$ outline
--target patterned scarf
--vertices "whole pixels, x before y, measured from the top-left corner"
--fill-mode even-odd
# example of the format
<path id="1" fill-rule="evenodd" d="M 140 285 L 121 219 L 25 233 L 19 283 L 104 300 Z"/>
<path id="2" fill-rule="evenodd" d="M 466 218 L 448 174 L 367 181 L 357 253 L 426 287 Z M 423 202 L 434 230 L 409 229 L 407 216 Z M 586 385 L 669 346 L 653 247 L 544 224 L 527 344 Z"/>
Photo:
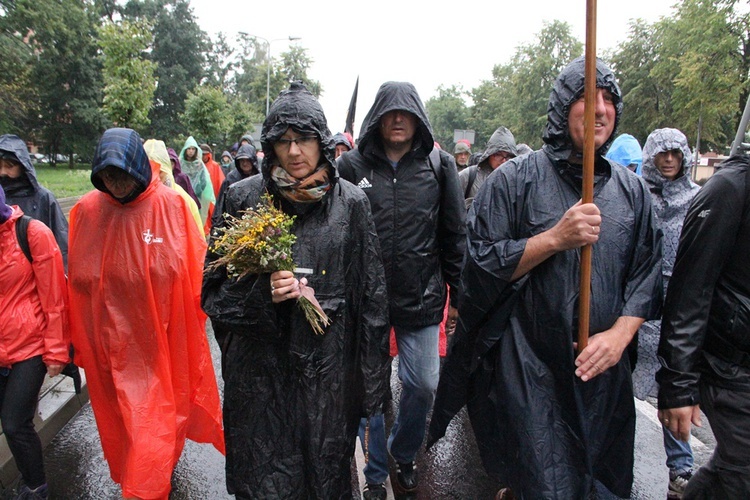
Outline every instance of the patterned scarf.
<path id="1" fill-rule="evenodd" d="M 271 177 L 273 181 L 277 186 L 282 196 L 291 202 L 302 203 L 312 203 L 320 201 L 331 186 L 329 179 L 329 170 L 327 164 L 322 164 L 309 176 L 301 180 L 294 178 L 278 165 L 271 168 Z"/>

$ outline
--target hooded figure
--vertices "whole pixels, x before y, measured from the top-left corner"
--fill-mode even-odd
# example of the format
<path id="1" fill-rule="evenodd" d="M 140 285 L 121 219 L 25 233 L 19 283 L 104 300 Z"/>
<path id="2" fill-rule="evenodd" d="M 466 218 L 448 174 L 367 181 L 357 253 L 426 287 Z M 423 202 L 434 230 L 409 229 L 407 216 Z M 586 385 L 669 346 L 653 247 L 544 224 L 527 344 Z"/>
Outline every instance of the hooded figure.
<path id="1" fill-rule="evenodd" d="M 341 133 L 336 133 L 333 137 L 334 144 L 336 148 L 336 158 L 345 152 L 350 151 L 353 147 L 352 143 L 349 138 L 345 134 Z"/>
<path id="2" fill-rule="evenodd" d="M 216 225 L 219 219 L 223 216 L 224 208 L 224 200 L 228 187 L 238 181 L 259 173 L 257 153 L 255 147 L 249 144 L 245 144 L 239 148 L 234 160 L 234 168 L 227 176 L 221 186 L 214 213 L 212 217 L 212 224 Z M 243 167 L 247 163 L 243 163 L 242 160 L 249 161 L 251 166 L 248 172 Z"/>
<path id="3" fill-rule="evenodd" d="M 506 161 L 519 155 L 518 154 L 514 137 L 510 130 L 502 126 L 497 128 L 488 141 L 485 150 L 480 157 L 477 164 L 466 168 L 459 173 L 459 178 L 467 209 L 469 208 L 479 189 L 489 175 Z"/>
<path id="4" fill-rule="evenodd" d="M 187 204 L 191 214 L 200 230 L 202 227 L 199 210 L 196 203 L 180 185 L 175 182 L 169 154 L 164 142 L 159 140 L 149 139 L 144 143 L 144 147 L 150 160 L 157 163 L 159 167 L 159 177 L 164 185 L 177 191 L 180 196 Z"/>
<path id="5" fill-rule="evenodd" d="M 24 214 L 20 207 L 7 205 L 4 192 L 0 186 L 0 312 L 0 365 L 3 369 L 0 391 L 0 421 L 5 438 L 24 482 L 17 498 L 48 498 L 44 466 L 42 444 L 34 426 L 34 421 L 40 390 L 47 374 L 52 377 L 58 375 L 68 361 L 69 336 L 67 291 L 62 257 L 51 230 L 38 220 L 29 220 L 25 230 L 29 253 L 32 259 L 28 259 L 20 247 L 17 226 Z"/>
<path id="6" fill-rule="evenodd" d="M 684 221 L 693 198 L 701 188 L 689 178 L 692 158 L 687 139 L 681 131 L 671 128 L 654 130 L 648 137 L 643 150 L 643 177 L 649 186 L 655 213 L 657 226 L 663 233 L 663 255 L 661 269 L 665 294 L 672 274 Z M 643 400 L 650 396 L 656 397 L 658 392 L 655 376 L 661 365 L 656 357 L 660 339 L 661 319 L 646 322 L 639 328 L 637 352 L 638 363 L 633 373 L 633 385 L 635 397 Z M 689 442 L 680 441 L 671 434 L 667 427 L 663 425 L 664 441 L 670 480 L 670 492 L 684 493 L 685 485 L 691 476 L 694 464 L 693 454 Z M 659 155 L 670 151 L 669 165 L 677 168 L 666 178 L 658 167 L 664 167 L 665 159 Z"/>
<path id="7" fill-rule="evenodd" d="M 138 134 L 131 129 L 108 129 L 98 143 L 92 167 L 92 181 L 97 190 L 86 194 L 71 211 L 69 290 L 71 301 L 71 327 L 77 362 L 85 369 L 91 400 L 111 478 L 122 486 L 123 497 L 168 498 L 172 473 L 187 439 L 210 444 L 223 453 L 224 447 L 219 397 L 205 330 L 205 315 L 199 306 L 202 266 L 206 244 L 181 196 L 160 182 L 158 165 L 149 161 Z"/>
<path id="8" fill-rule="evenodd" d="M 227 450 L 227 490 L 242 498 L 343 498 L 351 496 L 350 470 L 359 420 L 380 410 L 386 392 L 388 367 L 386 289 L 377 239 L 367 199 L 360 189 L 338 178 L 334 164 L 334 148 L 321 105 L 301 83 L 293 83 L 273 104 L 263 125 L 261 142 L 267 159 L 260 175 L 251 176 L 229 186 L 225 199 L 225 212 L 238 217 L 243 210 L 257 206 L 264 192 L 269 192 L 276 206 L 296 217 L 291 231 L 297 238 L 293 248 L 293 259 L 331 321 L 324 334 L 316 336 L 294 300 L 285 300 L 287 288 L 271 284 L 271 279 L 284 272 L 246 276 L 240 280 L 229 279 L 224 268 L 208 272 L 204 278 L 202 303 L 213 322 L 223 352 L 224 404 Z M 287 168 L 294 172 L 294 165 L 284 164 L 293 147 L 297 153 L 305 150 L 317 164 L 306 166 L 313 172 L 294 181 Z M 217 257 L 209 252 L 207 264 Z"/>
<path id="9" fill-rule="evenodd" d="M 421 446 L 439 377 L 439 330 L 447 300 L 447 283 L 451 288 L 447 327 L 449 333 L 455 325 L 465 238 L 465 213 L 455 162 L 451 155 L 434 147 L 434 140 L 427 114 L 415 87 L 408 82 L 387 82 L 381 85 L 363 122 L 357 148 L 338 157 L 338 166 L 341 176 L 363 189 L 369 198 L 383 255 L 389 298 L 389 321 L 394 330 L 400 358 L 399 377 L 404 385 L 387 451 L 382 413 L 368 422 L 364 422 L 359 433 L 371 454 L 365 472 L 368 495 L 385 495 L 384 483 L 388 476 L 388 451 L 396 461 L 398 470 L 394 478 L 402 490 L 415 493 L 418 488 L 419 477 L 414 466 L 416 454 Z"/>
<path id="10" fill-rule="evenodd" d="M 462 281 L 464 293 L 453 347 L 442 372 L 427 445 L 443 436 L 450 420 L 466 402 L 483 463 L 488 473 L 510 486 L 517 498 L 587 498 L 596 482 L 621 498 L 631 496 L 635 415 L 628 355 L 606 359 L 605 368 L 598 370 L 587 362 L 586 373 L 597 372 L 595 376 L 584 376 L 576 361 L 595 346 L 614 345 L 621 354 L 643 319 L 655 319 L 661 302 L 660 234 L 654 226 L 651 201 L 645 182 L 631 172 L 613 164 L 602 156 L 616 131 L 616 121 L 622 110 L 621 95 L 611 71 L 599 60 L 597 67 L 597 101 L 610 115 L 603 119 L 611 129 L 610 137 L 601 137 L 595 160 L 594 203 L 601 213 L 598 232 L 586 224 L 580 231 L 596 235 L 593 245 L 589 347 L 577 358 L 573 344 L 577 338 L 581 242 L 557 248 L 534 266 L 524 267 L 526 253 L 533 254 L 534 244 L 552 231 L 568 212 L 580 213 L 582 167 L 568 122 L 575 104 L 577 132 L 583 129 L 579 115 L 584 84 L 584 58 L 570 63 L 557 78 L 550 97 L 543 149 L 510 161 L 488 178 L 470 208 L 467 222 L 468 246 Z"/>
<path id="11" fill-rule="evenodd" d="M 0 137 L 0 157 L 7 158 L 20 164 L 22 168 L 21 175 L 15 179 L 0 175 L 0 184 L 4 188 L 8 205 L 18 205 L 25 215 L 41 221 L 51 229 L 63 258 L 64 265 L 67 266 L 68 244 L 68 222 L 55 196 L 47 189 L 39 184 L 25 143 L 19 136 L 6 134 Z"/>
<path id="12" fill-rule="evenodd" d="M 219 164 L 225 176 L 231 172 L 234 165 L 233 161 L 234 157 L 230 153 L 229 151 L 224 151 L 221 156 Z"/>
<path id="13" fill-rule="evenodd" d="M 202 160 L 201 150 L 195 140 L 191 135 L 186 141 L 184 146 L 179 155 L 179 159 L 182 170 L 188 177 L 196 195 L 198 198 L 202 223 L 206 223 L 213 211 L 213 205 L 216 200 L 210 175 L 205 165 Z M 186 150 L 191 147 L 196 149 L 196 155 L 194 159 L 189 161 L 185 159 Z"/>
<path id="14" fill-rule="evenodd" d="M 686 137 L 681 131 L 672 128 L 656 129 L 649 135 L 643 149 L 643 177 L 649 186 L 657 225 L 662 232 L 663 254 L 661 269 L 665 294 L 673 270 L 684 220 L 693 199 L 701 188 L 692 181 L 690 176 L 692 156 Z M 634 392 L 637 398 L 644 399 L 649 396 L 656 396 L 658 388 L 654 375 L 660 366 L 656 356 L 660 336 L 661 320 L 645 322 L 639 331 L 638 364 L 633 375 Z M 669 180 L 664 177 L 655 164 L 656 156 L 660 153 L 678 149 L 682 154 L 681 170 L 674 180 Z"/>
<path id="15" fill-rule="evenodd" d="M 750 402 L 750 269 L 750 157 L 742 153 L 727 158 L 694 197 L 686 216 L 665 302 L 658 355 L 661 367 L 657 373 L 659 417 L 675 437 L 687 441 L 697 414 L 705 412 L 716 439 L 716 446 L 710 459 L 695 472 L 685 489 L 685 499 L 750 498 L 750 419 L 748 415 Z M 646 160 L 644 156 L 644 177 L 646 172 Z"/>
<path id="16" fill-rule="evenodd" d="M 182 171 L 179 157 L 173 148 L 168 148 L 167 150 L 172 168 L 172 175 L 178 185 L 182 187 L 185 191 L 195 202 L 197 207 L 200 209 L 200 202 L 192 186 L 192 184 L 188 176 L 184 173 Z"/>
<path id="17" fill-rule="evenodd" d="M 607 153 L 606 157 L 627 168 L 639 175 L 642 173 L 641 169 L 643 161 L 643 156 L 641 148 L 636 138 L 629 134 L 622 134 L 615 139 Z"/>
<path id="18" fill-rule="evenodd" d="M 219 189 L 225 178 L 225 175 L 220 166 L 213 158 L 213 152 L 210 146 L 204 143 L 200 145 L 202 153 L 202 159 L 208 171 L 210 176 L 215 198 L 218 198 Z"/>

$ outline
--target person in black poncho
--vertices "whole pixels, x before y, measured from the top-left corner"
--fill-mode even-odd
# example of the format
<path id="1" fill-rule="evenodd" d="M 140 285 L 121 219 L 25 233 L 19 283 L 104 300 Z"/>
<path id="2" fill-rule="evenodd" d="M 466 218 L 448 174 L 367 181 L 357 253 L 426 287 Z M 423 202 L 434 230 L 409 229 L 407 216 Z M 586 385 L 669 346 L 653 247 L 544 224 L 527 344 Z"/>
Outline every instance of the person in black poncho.
<path id="1" fill-rule="evenodd" d="M 595 486 L 599 497 L 629 497 L 632 487 L 635 416 L 629 357 L 623 353 L 644 320 L 657 318 L 662 297 L 660 232 L 656 231 L 648 188 L 641 178 L 603 157 L 615 134 L 622 107 L 621 94 L 611 71 L 600 60 L 597 65 L 594 204 L 580 204 L 582 179 L 584 59 L 579 57 L 560 73 L 551 92 L 543 149 L 509 161 L 489 176 L 474 200 L 467 219 L 468 246 L 462 281 L 463 297 L 459 308 L 460 318 L 454 346 L 442 373 L 429 436 L 430 445 L 443 435 L 450 419 L 466 401 L 485 469 L 510 488 L 518 498 L 586 499 Z M 578 356 L 573 345 L 577 337 L 580 263 L 580 246 L 593 244 L 589 346 Z"/>
<path id="2" fill-rule="evenodd" d="M 225 431 L 227 446 L 227 490 L 239 498 L 351 498 L 350 466 L 360 418 L 370 416 L 381 409 L 387 388 L 388 351 L 386 286 L 379 247 L 367 197 L 353 185 L 340 178 L 334 165 L 334 145 L 320 104 L 302 84 L 295 83 L 274 102 L 263 125 L 261 141 L 265 157 L 261 175 L 251 176 L 228 187 L 223 210 L 235 216 L 244 209 L 256 207 L 265 191 L 284 212 L 296 216 L 292 231 L 298 237 L 293 249 L 294 259 L 331 322 L 323 335 L 315 335 L 296 303 L 301 276 L 286 272 L 248 276 L 237 281 L 228 278 L 225 268 L 209 273 L 204 279 L 202 303 L 222 339 Z M 209 252 L 207 264 L 217 258 Z"/>

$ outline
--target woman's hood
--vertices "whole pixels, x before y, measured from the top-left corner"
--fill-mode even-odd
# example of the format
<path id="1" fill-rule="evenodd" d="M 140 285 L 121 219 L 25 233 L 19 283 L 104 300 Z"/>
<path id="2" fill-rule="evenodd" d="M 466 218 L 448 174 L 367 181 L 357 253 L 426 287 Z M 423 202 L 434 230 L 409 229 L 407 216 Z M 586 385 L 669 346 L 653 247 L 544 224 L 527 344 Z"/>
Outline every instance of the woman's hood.
<path id="1" fill-rule="evenodd" d="M 287 90 L 282 91 L 271 106 L 267 117 L 263 124 L 261 136 L 262 149 L 264 153 L 263 170 L 263 176 L 270 177 L 270 169 L 278 163 L 273 145 L 290 127 L 299 134 L 314 134 L 318 136 L 321 146 L 321 155 L 333 168 L 335 164 L 335 147 L 322 106 L 315 97 L 301 82 L 293 82 Z"/>
<path id="2" fill-rule="evenodd" d="M 91 182 L 98 190 L 109 193 L 104 184 L 97 174 L 108 166 L 112 166 L 124 170 L 135 179 L 142 191 L 148 186 L 152 178 L 152 172 L 150 163 L 139 134 L 133 130 L 124 128 L 113 128 L 104 132 L 96 148 L 92 167 Z"/>

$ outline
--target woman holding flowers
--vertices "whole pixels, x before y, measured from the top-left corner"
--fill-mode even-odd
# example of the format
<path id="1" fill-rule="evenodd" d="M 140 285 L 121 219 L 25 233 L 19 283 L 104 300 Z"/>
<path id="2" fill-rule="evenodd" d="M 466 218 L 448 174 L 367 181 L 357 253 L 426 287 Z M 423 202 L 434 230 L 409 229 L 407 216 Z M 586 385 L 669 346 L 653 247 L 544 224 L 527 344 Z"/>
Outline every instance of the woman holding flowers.
<path id="1" fill-rule="evenodd" d="M 339 178 L 334 165 L 335 148 L 320 104 L 301 83 L 295 83 L 274 102 L 263 126 L 261 140 L 266 159 L 261 174 L 234 183 L 226 193 L 225 215 L 211 237 L 201 300 L 220 340 L 223 356 L 225 439 L 227 446 L 227 490 L 239 498 L 351 498 L 350 467 L 360 417 L 372 415 L 380 408 L 386 391 L 388 367 L 386 289 L 377 238 L 366 196 L 355 186 Z M 234 244 L 257 248 L 268 244 L 249 226 L 237 221 L 248 208 L 267 215 L 268 211 L 256 207 L 270 204 L 292 220 L 268 223 L 266 234 L 293 235 L 291 248 L 294 271 L 275 270 L 272 258 L 267 272 L 240 273 L 240 258 L 221 245 L 231 233 Z M 329 323 L 319 323 L 322 334 L 317 333 L 299 305 L 302 295 L 319 304 Z M 280 256 L 277 269 L 286 268 Z"/>

